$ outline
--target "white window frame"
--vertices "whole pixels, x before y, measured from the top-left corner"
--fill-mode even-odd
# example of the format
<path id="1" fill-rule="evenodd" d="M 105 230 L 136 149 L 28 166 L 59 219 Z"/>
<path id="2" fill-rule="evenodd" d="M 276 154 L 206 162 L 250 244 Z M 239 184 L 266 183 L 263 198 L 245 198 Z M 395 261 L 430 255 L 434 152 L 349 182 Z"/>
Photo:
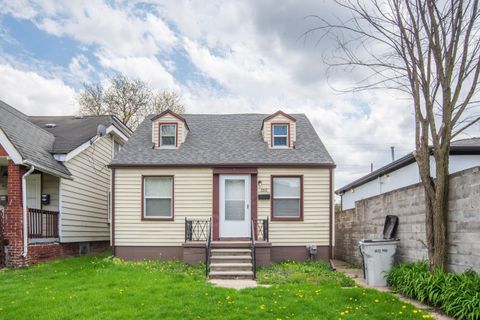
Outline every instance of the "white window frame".
<path id="1" fill-rule="evenodd" d="M 285 219 L 290 220 L 288 219 L 303 220 L 303 176 L 272 176 L 272 186 L 273 190 L 272 195 L 272 219 L 279 220 Z M 283 197 L 275 196 L 275 179 L 299 179 L 299 196 L 292 197 L 288 197 L 284 196 Z M 298 215 L 281 216 L 277 216 L 275 212 L 276 207 L 275 206 L 275 200 L 299 200 Z"/>
<path id="2" fill-rule="evenodd" d="M 166 175 L 167 176 L 143 176 L 143 188 L 142 201 L 143 203 L 142 218 L 146 220 L 172 220 L 174 217 L 174 176 L 170 176 Z M 153 179 L 157 178 L 170 179 L 171 181 L 171 192 L 170 197 L 154 196 L 146 196 L 146 181 L 153 178 Z M 156 215 L 150 216 L 147 215 L 147 208 L 146 204 L 148 199 L 170 199 L 170 216 L 160 216 Z"/>
<path id="3" fill-rule="evenodd" d="M 159 125 L 159 146 L 162 148 L 176 148 L 177 146 L 177 140 L 178 124 L 176 123 L 162 123 L 160 124 Z M 174 141 L 173 145 L 167 144 L 169 145 L 163 145 L 162 141 L 162 126 L 173 126 L 175 127 L 175 131 L 174 136 L 173 134 Z M 173 137 L 169 135 L 168 135 L 164 135 L 163 137 Z"/>
<path id="4" fill-rule="evenodd" d="M 272 147 L 277 148 L 289 148 L 289 144 L 290 126 L 287 124 L 274 124 L 276 123 L 272 124 Z M 282 126 L 287 128 L 287 133 L 284 135 L 275 134 L 275 127 L 280 127 Z M 286 144 L 284 145 L 277 145 L 275 144 L 275 140 L 276 136 L 278 138 L 285 138 L 286 140 Z"/>

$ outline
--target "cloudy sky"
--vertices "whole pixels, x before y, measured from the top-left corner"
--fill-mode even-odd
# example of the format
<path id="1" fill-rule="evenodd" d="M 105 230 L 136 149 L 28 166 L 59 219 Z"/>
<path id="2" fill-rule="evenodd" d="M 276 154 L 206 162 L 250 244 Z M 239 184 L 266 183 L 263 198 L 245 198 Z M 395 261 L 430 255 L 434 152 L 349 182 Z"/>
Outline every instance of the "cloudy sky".
<path id="1" fill-rule="evenodd" d="M 390 161 L 390 146 L 395 146 L 397 156 L 403 155 L 413 148 L 413 119 L 409 100 L 396 93 L 383 91 L 341 94 L 334 90 L 351 81 L 352 74 L 339 74 L 328 78 L 321 56 L 331 49 L 331 44 L 312 37 L 304 41 L 298 37 L 317 22 L 306 17 L 313 14 L 329 17 L 341 13 L 329 0 L 303 1 L 181 1 L 130 2 L 74 1 L 0 1 L 0 99 L 31 115 L 56 115 L 75 114 L 78 110 L 75 98 L 83 82 L 104 80 L 110 73 L 121 72 L 148 82 L 155 89 L 171 89 L 180 92 L 189 113 L 230 113 L 249 112 L 272 113 L 280 109 L 290 113 L 304 113 L 308 115 L 337 164 L 336 183 L 337 188 L 369 172 L 372 161 L 376 169 Z"/>

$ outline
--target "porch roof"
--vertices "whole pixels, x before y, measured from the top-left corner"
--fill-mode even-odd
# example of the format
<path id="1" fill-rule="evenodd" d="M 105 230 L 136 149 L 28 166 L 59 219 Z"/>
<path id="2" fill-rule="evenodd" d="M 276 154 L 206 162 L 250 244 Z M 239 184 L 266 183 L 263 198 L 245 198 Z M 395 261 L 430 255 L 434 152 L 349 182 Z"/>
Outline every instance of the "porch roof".
<path id="1" fill-rule="evenodd" d="M 9 105 L 0 100 L 0 128 L 11 143 L 21 156 L 23 160 L 35 165 L 39 166 L 60 174 L 69 176 L 71 175 L 67 168 L 61 163 L 55 160 L 52 154 L 53 146 L 55 139 L 54 135 L 30 122 L 27 116 Z"/>

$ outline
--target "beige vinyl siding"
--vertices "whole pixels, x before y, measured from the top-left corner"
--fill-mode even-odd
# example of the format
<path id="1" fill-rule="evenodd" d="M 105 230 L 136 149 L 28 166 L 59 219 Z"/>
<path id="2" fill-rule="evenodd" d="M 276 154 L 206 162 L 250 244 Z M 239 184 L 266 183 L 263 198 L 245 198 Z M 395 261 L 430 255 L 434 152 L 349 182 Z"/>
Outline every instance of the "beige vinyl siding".
<path id="1" fill-rule="evenodd" d="M 42 173 L 42 194 L 50 194 L 50 205 L 42 205 L 42 210 L 55 211 L 59 211 L 59 188 L 60 178 L 48 174 Z"/>
<path id="2" fill-rule="evenodd" d="M 153 121 L 152 126 L 152 140 L 157 148 L 159 145 L 159 123 L 167 122 L 170 123 L 176 123 L 178 127 L 178 146 L 185 141 L 187 133 L 187 129 L 184 124 L 184 122 L 175 117 L 168 113 L 166 114 L 160 118 Z"/>
<path id="3" fill-rule="evenodd" d="M 296 140 L 296 123 L 290 119 L 282 115 L 277 115 L 277 116 L 264 122 L 263 131 L 263 133 L 264 141 L 268 143 L 269 147 L 272 147 L 271 142 L 271 125 L 277 123 L 289 123 L 290 125 L 290 130 L 289 134 L 290 142 L 292 145 Z"/>
<path id="4" fill-rule="evenodd" d="M 120 246 L 180 246 L 184 241 L 184 231 L 185 218 L 209 219 L 212 215 L 212 198 L 213 176 L 212 168 L 177 168 L 159 169 L 117 168 L 115 179 L 115 245 Z M 141 205 L 142 197 L 141 193 L 142 175 L 174 175 L 174 221 L 141 221 Z"/>
<path id="5" fill-rule="evenodd" d="M 209 168 L 173 168 L 159 169 L 117 168 L 115 180 L 115 245 L 120 246 L 180 246 L 184 241 L 184 226 L 185 218 L 209 219 L 212 215 L 213 170 Z M 258 190 L 259 193 L 271 193 L 270 182 L 271 175 L 304 175 L 304 221 L 270 221 L 270 240 L 273 246 L 303 246 L 307 244 L 329 245 L 329 220 L 330 204 L 329 169 L 293 168 L 289 169 L 275 168 L 258 168 L 258 180 L 262 182 L 262 188 L 267 191 Z M 141 193 L 142 175 L 174 175 L 175 182 L 174 191 L 174 221 L 141 221 Z M 270 216 L 270 200 L 258 200 L 258 217 L 264 219 Z"/>
<path id="6" fill-rule="evenodd" d="M 108 194 L 110 191 L 110 169 L 106 166 L 111 162 L 113 149 L 113 140 L 109 135 L 101 138 L 88 148 L 68 161 L 64 163 L 72 174 L 73 180 L 62 179 L 61 184 L 61 242 L 108 241 L 110 232 L 108 220 Z"/>
<path id="7" fill-rule="evenodd" d="M 272 246 L 296 246 L 309 244 L 324 245 L 329 245 L 329 220 L 330 206 L 329 169 L 324 169 L 304 168 L 300 169 L 294 168 L 289 169 L 273 168 L 258 168 L 258 181 L 262 181 L 262 188 L 271 193 L 271 175 L 303 175 L 304 195 L 304 221 L 270 221 L 270 231 L 269 235 Z M 263 219 L 270 218 L 271 214 L 270 208 L 271 204 L 270 200 L 258 200 L 258 218 Z M 259 193 L 265 193 L 260 190 Z"/>

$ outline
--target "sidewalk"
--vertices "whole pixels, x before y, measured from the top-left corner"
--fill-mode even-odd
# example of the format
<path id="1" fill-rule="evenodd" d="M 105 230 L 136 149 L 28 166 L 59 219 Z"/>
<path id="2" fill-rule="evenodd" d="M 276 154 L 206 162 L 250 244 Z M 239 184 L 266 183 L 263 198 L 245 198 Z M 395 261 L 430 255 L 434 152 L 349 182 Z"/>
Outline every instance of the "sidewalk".
<path id="1" fill-rule="evenodd" d="M 435 309 L 430 306 L 421 303 L 417 301 L 401 295 L 400 294 L 391 292 L 390 287 L 372 287 L 367 284 L 364 278 L 362 269 L 353 268 L 347 263 L 343 261 L 337 260 L 333 260 L 336 270 L 345 274 L 352 278 L 358 285 L 363 287 L 375 289 L 384 292 L 389 292 L 397 296 L 401 300 L 405 302 L 413 305 L 418 308 L 426 310 L 427 312 L 437 320 L 452 320 L 454 319 L 440 313 Z"/>

